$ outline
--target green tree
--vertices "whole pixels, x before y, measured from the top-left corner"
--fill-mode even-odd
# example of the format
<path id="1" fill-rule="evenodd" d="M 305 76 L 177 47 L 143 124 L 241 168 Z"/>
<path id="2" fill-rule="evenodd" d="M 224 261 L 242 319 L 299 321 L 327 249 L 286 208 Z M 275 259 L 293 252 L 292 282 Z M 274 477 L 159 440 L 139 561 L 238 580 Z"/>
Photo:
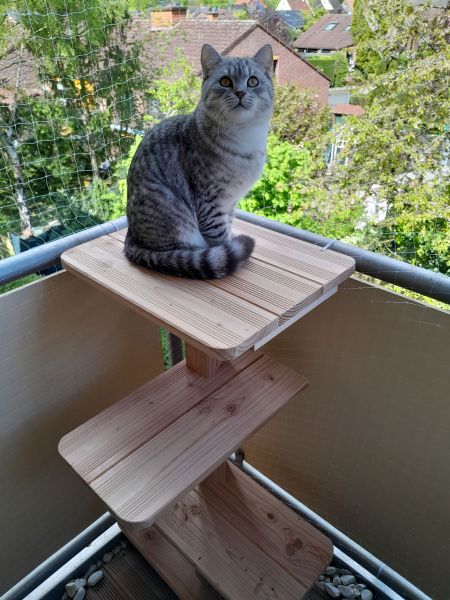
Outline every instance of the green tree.
<path id="1" fill-rule="evenodd" d="M 324 167 L 324 159 L 325 149 L 329 141 L 329 131 L 331 123 L 331 114 L 328 107 L 324 107 L 310 91 L 298 88 L 295 84 L 286 84 L 280 85 L 275 82 L 275 97 L 274 112 L 272 120 L 272 130 L 280 140 L 299 146 L 307 148 L 315 158 L 316 169 Z"/>
<path id="2" fill-rule="evenodd" d="M 383 208 L 382 215 L 375 219 L 365 214 L 355 229 L 355 241 L 377 251 L 390 253 L 418 265 L 450 274 L 450 185 L 445 163 L 450 151 L 450 141 L 448 131 L 448 117 L 450 113 L 450 101 L 446 80 L 450 67 L 450 61 L 445 52 L 437 55 L 415 60 L 405 67 L 377 76 L 363 89 L 366 100 L 366 115 L 360 118 L 350 118 L 338 133 L 345 147 L 334 174 L 338 184 L 337 194 L 362 207 L 369 199 Z"/>
<path id="3" fill-rule="evenodd" d="M 173 115 L 189 113 L 194 109 L 200 98 L 201 82 L 199 77 L 195 75 L 193 68 L 187 59 L 180 55 L 168 64 L 164 66 L 148 91 L 149 102 L 152 107 L 152 113 L 147 120 L 154 122 Z"/>
<path id="4" fill-rule="evenodd" d="M 103 164 L 115 164 L 128 150 L 135 137 L 127 132 L 130 126 L 139 127 L 143 118 L 142 106 L 145 83 L 141 74 L 138 45 L 128 42 L 128 16 L 125 2 L 106 0 L 81 7 L 73 0 L 54 0 L 50 9 L 46 0 L 17 0 L 12 14 L 16 22 L 13 50 L 21 52 L 27 51 L 39 67 L 39 76 L 44 92 L 40 98 L 27 97 L 20 87 L 20 71 L 13 92 L 13 102 L 4 102 L 0 108 L 0 151 L 5 166 L 0 171 L 0 196 L 6 199 L 0 217 L 0 228 L 21 232 L 57 219 L 65 218 L 74 229 L 84 226 L 85 217 L 78 195 L 92 185 L 97 189 L 104 175 Z"/>
<path id="5" fill-rule="evenodd" d="M 274 134 L 270 134 L 268 139 L 267 162 L 262 176 L 249 193 L 240 203 L 240 208 L 256 214 L 264 215 L 295 226 L 301 224 L 304 203 L 315 190 L 312 180 L 312 175 L 314 168 L 312 156 L 306 148 L 300 148 L 286 141 L 281 140 Z"/>
<path id="6" fill-rule="evenodd" d="M 360 72 L 366 77 L 384 73 L 391 69 L 403 68 L 413 61 L 436 55 L 443 51 L 448 44 L 448 35 L 450 20 L 448 12 L 442 10 L 439 14 L 427 12 L 429 6 L 426 2 L 416 5 L 406 0 L 389 0 L 389 2 L 380 2 L 376 0 L 356 0 L 352 22 L 352 34 L 357 46 L 357 66 Z"/>
<path id="7" fill-rule="evenodd" d="M 348 73 L 348 64 L 346 56 L 344 52 L 336 52 L 330 55 L 323 54 L 309 55 L 305 57 L 307 61 L 327 76 L 330 80 L 331 87 L 341 87 L 346 85 Z"/>

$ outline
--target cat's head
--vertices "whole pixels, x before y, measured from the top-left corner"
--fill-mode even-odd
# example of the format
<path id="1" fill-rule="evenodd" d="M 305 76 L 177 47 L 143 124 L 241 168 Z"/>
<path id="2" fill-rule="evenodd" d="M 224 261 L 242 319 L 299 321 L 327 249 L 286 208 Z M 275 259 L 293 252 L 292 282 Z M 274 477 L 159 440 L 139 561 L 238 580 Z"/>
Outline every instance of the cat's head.
<path id="1" fill-rule="evenodd" d="M 201 105 L 210 117 L 216 120 L 243 123 L 250 121 L 255 122 L 269 122 L 273 108 L 273 86 L 272 82 L 273 60 L 272 47 L 268 44 L 264 46 L 252 57 L 245 58 L 223 57 L 209 43 L 202 46 L 201 61 L 203 75 L 202 96 Z"/>

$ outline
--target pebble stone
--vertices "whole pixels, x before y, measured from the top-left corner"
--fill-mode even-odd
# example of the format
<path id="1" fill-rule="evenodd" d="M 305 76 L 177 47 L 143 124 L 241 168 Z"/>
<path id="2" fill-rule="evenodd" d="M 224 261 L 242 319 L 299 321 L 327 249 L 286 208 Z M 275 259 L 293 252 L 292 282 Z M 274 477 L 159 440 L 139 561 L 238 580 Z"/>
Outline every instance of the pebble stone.
<path id="1" fill-rule="evenodd" d="M 102 570 L 98 570 L 91 574 L 87 582 L 88 586 L 92 587 L 98 583 L 103 577 L 103 572 Z"/>
<path id="2" fill-rule="evenodd" d="M 97 568 L 101 568 L 103 565 L 103 563 L 100 559 L 98 562 L 97 560 L 96 566 Z"/>
<path id="3" fill-rule="evenodd" d="M 86 579 L 79 578 L 74 580 L 67 583 L 65 587 L 67 594 L 69 598 L 75 598 L 77 593 L 79 589 L 83 588 L 87 584 Z"/>
<path id="4" fill-rule="evenodd" d="M 327 592 L 328 596 L 335 598 L 361 600 L 373 600 L 373 593 L 368 589 L 366 584 L 362 583 L 356 583 L 357 579 L 351 571 L 347 569 L 328 566 L 325 570 L 319 577 L 316 583 L 317 587 L 321 590 Z"/>
<path id="5" fill-rule="evenodd" d="M 96 571 L 97 571 L 97 565 L 95 564 L 91 564 L 87 570 L 85 576 L 86 581 L 90 576 L 90 575 Z"/>
<path id="6" fill-rule="evenodd" d="M 102 559 L 105 564 L 109 562 L 110 562 L 113 557 L 113 553 L 112 552 L 108 552 L 103 555 Z"/>
<path id="7" fill-rule="evenodd" d="M 127 540 L 123 539 L 120 542 L 120 544 L 122 548 L 126 548 L 128 544 Z"/>
<path id="8" fill-rule="evenodd" d="M 325 583 L 324 587 L 325 587 L 326 592 L 332 597 L 334 598 L 338 598 L 340 597 L 340 593 L 338 589 L 333 585 L 330 583 Z"/>
<path id="9" fill-rule="evenodd" d="M 64 592 L 63 597 L 62 595 L 61 600 L 68 600 L 69 598 L 68 594 L 66 593 L 68 592 Z"/>
<path id="10" fill-rule="evenodd" d="M 341 594 L 344 598 L 352 598 L 353 596 L 353 590 L 349 586 L 343 585 L 339 585 L 338 589 Z"/>
<path id="11" fill-rule="evenodd" d="M 75 596 L 74 595 L 74 600 L 83 600 L 85 596 L 86 592 L 86 591 L 84 587 L 80 587 L 82 588 L 79 588 Z"/>
<path id="12" fill-rule="evenodd" d="M 113 553 L 113 555 L 117 555 L 122 549 L 121 545 L 119 544 L 115 546 L 112 551 Z"/>

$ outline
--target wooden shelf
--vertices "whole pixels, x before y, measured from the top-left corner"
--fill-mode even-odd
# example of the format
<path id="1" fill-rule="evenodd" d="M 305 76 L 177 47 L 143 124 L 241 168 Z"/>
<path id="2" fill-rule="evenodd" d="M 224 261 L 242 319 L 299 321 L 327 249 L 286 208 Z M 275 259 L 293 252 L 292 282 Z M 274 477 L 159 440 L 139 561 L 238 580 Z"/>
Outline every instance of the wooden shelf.
<path id="1" fill-rule="evenodd" d="M 124 527 L 124 531 L 141 552 L 183 599 L 192 600 L 190 589 L 194 569 L 203 576 L 226 600 L 274 599 L 285 600 L 297 600 L 305 594 L 332 558 L 332 544 L 328 539 L 234 466 L 226 462 L 198 487 L 176 503 L 174 507 L 166 511 L 153 527 L 137 532 Z M 183 573 L 186 583 L 180 582 L 180 577 L 170 566 L 176 557 L 184 557 Z M 189 570 L 189 563 L 194 567 Z"/>
<path id="2" fill-rule="evenodd" d="M 235 219 L 234 230 L 238 233 L 245 233 L 255 238 L 256 242 L 253 256 L 235 275 L 219 280 L 195 281 L 161 275 L 155 272 L 132 265 L 124 256 L 123 246 L 126 230 L 122 230 L 68 250 L 62 256 L 63 266 L 177 335 L 196 348 L 220 360 L 229 360 L 238 356 L 268 336 L 276 334 L 277 329 L 301 316 L 308 307 L 324 299 L 337 285 L 350 276 L 354 269 L 354 259 Z"/>
<path id="3" fill-rule="evenodd" d="M 303 377 L 259 353 L 250 353 L 230 363 L 222 363 L 211 377 L 205 378 L 190 371 L 183 362 L 148 383 L 126 398 L 99 414 L 64 437 L 58 446 L 61 455 L 96 493 L 116 516 L 118 520 L 142 527 L 150 526 L 165 508 L 190 490 L 216 468 L 246 439 L 308 383 Z"/>

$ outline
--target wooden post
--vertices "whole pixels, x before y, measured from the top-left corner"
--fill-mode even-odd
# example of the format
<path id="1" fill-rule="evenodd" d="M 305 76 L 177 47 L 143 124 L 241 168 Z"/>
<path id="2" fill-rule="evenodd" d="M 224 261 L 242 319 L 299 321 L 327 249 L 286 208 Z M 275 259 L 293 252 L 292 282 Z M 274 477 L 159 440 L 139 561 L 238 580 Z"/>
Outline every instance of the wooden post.
<path id="1" fill-rule="evenodd" d="M 212 376 L 218 369 L 223 362 L 211 357 L 189 344 L 186 344 L 186 364 L 189 369 L 202 376 L 207 378 Z"/>

